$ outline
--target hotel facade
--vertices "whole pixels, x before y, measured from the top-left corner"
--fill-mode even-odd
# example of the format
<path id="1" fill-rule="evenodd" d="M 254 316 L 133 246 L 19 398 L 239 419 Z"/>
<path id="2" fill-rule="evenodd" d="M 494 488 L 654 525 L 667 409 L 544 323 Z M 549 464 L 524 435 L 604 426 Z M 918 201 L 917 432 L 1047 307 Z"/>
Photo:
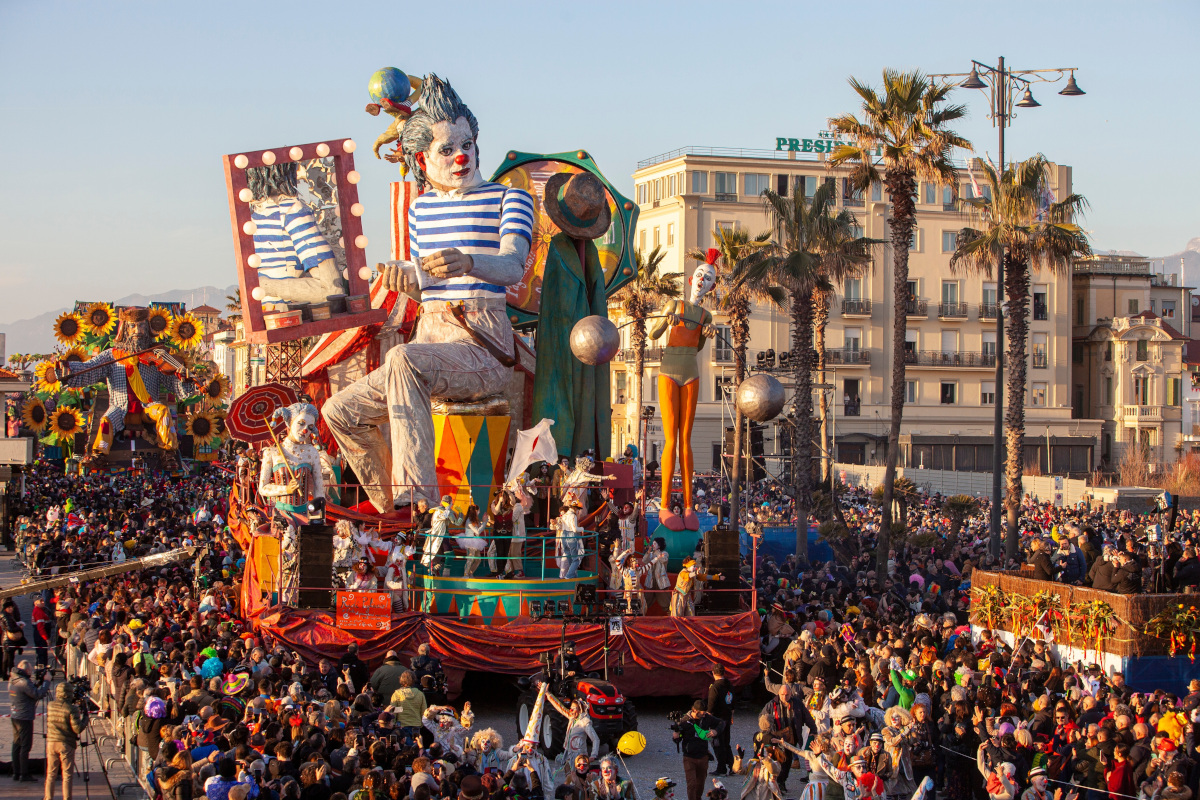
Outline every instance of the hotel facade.
<path id="1" fill-rule="evenodd" d="M 991 470 L 994 414 L 997 284 L 983 275 L 949 271 L 957 232 L 969 222 L 958 198 L 973 196 L 965 170 L 957 188 L 921 183 L 918 189 L 916 230 L 910 248 L 906 348 L 906 398 L 901 439 L 901 465 L 982 472 Z M 799 185 L 810 198 L 822 182 L 833 182 L 838 206 L 854 213 L 865 237 L 888 240 L 888 195 L 878 184 L 860 195 L 851 189 L 846 169 L 831 169 L 827 161 L 833 142 L 828 134 L 808 139 L 778 139 L 776 151 L 688 147 L 643 160 L 634 173 L 635 199 L 641 208 L 634 243 L 647 253 L 657 245 L 666 252 L 661 270 L 689 275 L 696 264 L 684 254 L 714 246 L 713 231 L 720 228 L 744 229 L 753 235 L 770 228 L 760 195 L 767 189 L 788 193 Z M 883 464 L 889 424 L 893 319 L 891 244 L 876 247 L 872 267 L 862 278 L 837 285 L 826 335 L 828 371 L 824 389 L 832 406 L 834 448 L 838 462 Z M 1031 288 L 1026 441 L 1026 459 L 1044 472 L 1088 472 L 1098 463 L 1101 421 L 1073 417 L 1071 389 L 1072 333 L 1070 271 L 1061 274 L 1035 273 Z M 718 335 L 701 351 L 699 407 L 692 440 L 697 470 L 719 470 L 724 432 L 732 423 L 733 362 L 726 318 L 714 310 Z M 658 460 L 663 435 L 656 419 L 638 442 L 637 410 L 630 406 L 633 358 L 626 326 L 621 356 L 613 363 L 614 449 L 635 442 L 646 449 L 647 460 Z M 772 351 L 776 358 L 789 349 L 789 317 L 780 309 L 760 305 L 752 311 L 749 362 L 753 367 L 760 352 Z M 642 404 L 657 406 L 656 381 L 660 342 L 649 342 Z M 1051 164 L 1050 185 L 1059 198 L 1071 192 L 1071 167 Z M 777 424 L 763 429 L 763 452 L 769 470 L 784 438 L 776 436 Z"/>

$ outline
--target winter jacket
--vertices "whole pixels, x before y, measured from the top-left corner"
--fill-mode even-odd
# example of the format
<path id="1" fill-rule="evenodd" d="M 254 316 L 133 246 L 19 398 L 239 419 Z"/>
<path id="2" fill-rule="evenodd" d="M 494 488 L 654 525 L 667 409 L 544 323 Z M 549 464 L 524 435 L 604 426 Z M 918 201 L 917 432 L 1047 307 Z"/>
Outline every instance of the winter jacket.
<path id="1" fill-rule="evenodd" d="M 56 686 L 56 699 L 48 704 L 45 722 L 47 742 L 63 743 L 71 747 L 76 746 L 79 734 L 84 732 L 86 725 L 86 717 L 78 708 L 69 702 L 71 687 L 64 683 Z"/>
<path id="2" fill-rule="evenodd" d="M 35 717 L 36 706 L 39 700 L 46 695 L 50 684 L 44 684 L 41 688 L 35 687 L 29 677 L 20 673 L 14 672 L 15 677 L 10 680 L 9 687 L 11 717 L 16 720 L 32 721 Z"/>

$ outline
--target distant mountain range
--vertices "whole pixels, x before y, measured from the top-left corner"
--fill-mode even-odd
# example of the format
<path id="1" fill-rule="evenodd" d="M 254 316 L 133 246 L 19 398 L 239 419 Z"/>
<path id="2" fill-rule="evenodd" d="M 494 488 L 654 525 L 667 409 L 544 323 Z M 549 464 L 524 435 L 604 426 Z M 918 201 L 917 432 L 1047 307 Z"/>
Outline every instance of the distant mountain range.
<path id="1" fill-rule="evenodd" d="M 6 334 L 6 355 L 17 353 L 43 353 L 51 351 L 56 344 L 51 327 L 58 315 L 72 308 L 67 306 L 30 318 L 8 323 L 0 323 L 0 331 Z M 181 302 L 192 308 L 205 304 L 221 309 L 224 316 L 225 296 L 234 294 L 238 288 L 236 284 L 223 288 L 206 286 L 189 289 L 173 290 L 153 295 L 133 294 L 117 299 L 115 305 L 146 305 L 152 302 Z"/>
<path id="2" fill-rule="evenodd" d="M 1183 285 L 1200 288 L 1200 237 L 1190 240 L 1183 251 L 1166 256 L 1159 256 L 1151 257 L 1151 271 L 1169 274 L 1182 274 Z"/>

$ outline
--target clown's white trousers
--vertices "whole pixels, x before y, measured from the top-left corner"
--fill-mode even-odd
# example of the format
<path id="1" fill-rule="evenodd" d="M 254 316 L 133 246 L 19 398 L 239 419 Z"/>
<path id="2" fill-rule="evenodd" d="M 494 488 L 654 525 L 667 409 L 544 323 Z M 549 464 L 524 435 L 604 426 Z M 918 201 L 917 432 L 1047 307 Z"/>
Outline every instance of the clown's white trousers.
<path id="1" fill-rule="evenodd" d="M 430 397 L 470 401 L 503 392 L 512 373 L 481 346 L 475 343 L 450 315 L 445 302 L 424 302 L 414 341 L 391 348 L 382 366 L 330 398 L 321 409 L 324 419 L 374 506 L 382 513 L 392 510 L 393 498 L 403 504 L 424 498 L 434 507 L 439 501 L 435 464 L 435 440 Z M 513 351 L 512 329 L 502 301 L 465 301 L 468 325 L 506 352 Z M 391 442 L 390 453 L 380 428 L 389 425 Z"/>

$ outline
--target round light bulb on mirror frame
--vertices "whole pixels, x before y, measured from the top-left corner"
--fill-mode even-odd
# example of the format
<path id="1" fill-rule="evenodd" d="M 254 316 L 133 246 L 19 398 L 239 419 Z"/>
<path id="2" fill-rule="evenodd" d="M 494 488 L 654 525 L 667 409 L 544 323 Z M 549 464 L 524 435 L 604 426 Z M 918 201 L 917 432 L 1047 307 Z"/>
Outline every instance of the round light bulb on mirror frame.
<path id="1" fill-rule="evenodd" d="M 276 160 L 276 156 L 273 151 L 267 151 L 262 154 L 262 160 L 264 164 L 269 166 L 274 164 Z"/>
<path id="2" fill-rule="evenodd" d="M 319 157 L 324 157 L 329 155 L 330 151 L 328 144 L 324 143 L 320 143 L 315 147 L 316 153 Z"/>
<path id="3" fill-rule="evenodd" d="M 236 167 L 240 169 L 245 169 L 248 165 L 249 162 L 247 157 L 243 154 L 239 154 L 234 158 L 233 162 Z"/>
<path id="4" fill-rule="evenodd" d="M 248 188 L 244 188 L 239 191 L 238 197 L 240 201 L 249 203 L 253 198 L 253 192 Z"/>
<path id="5" fill-rule="evenodd" d="M 372 278 L 373 274 L 373 269 L 369 266 L 362 266 L 358 272 L 358 276 L 361 280 L 368 281 Z"/>
<path id="6" fill-rule="evenodd" d="M 349 154 L 354 152 L 356 148 L 356 144 L 353 139 L 348 139 L 343 142 L 342 148 L 344 152 Z"/>
<path id="7" fill-rule="evenodd" d="M 293 146 L 289 151 L 289 157 L 294 161 L 298 161 L 302 159 L 304 155 L 302 147 L 297 146 Z"/>
<path id="8" fill-rule="evenodd" d="M 254 235 L 257 230 L 257 226 L 255 222 L 251 221 L 247 221 L 242 227 L 243 232 L 247 235 Z"/>
<path id="9" fill-rule="evenodd" d="M 354 242 L 355 246 L 359 249 L 365 249 L 368 244 L 368 239 L 364 234 L 360 234 L 355 237 Z"/>
<path id="10" fill-rule="evenodd" d="M 361 217 L 364 212 L 364 208 L 362 204 L 356 202 L 351 206 L 350 211 L 351 214 L 356 217 Z"/>
<path id="11" fill-rule="evenodd" d="M 256 301 L 261 302 L 265 298 L 266 294 L 265 290 L 260 286 L 254 288 L 251 292 L 251 297 Z"/>
<path id="12" fill-rule="evenodd" d="M 347 173 L 346 178 L 347 182 L 353 185 L 358 183 L 360 179 L 360 176 L 358 172 L 354 170 L 352 170 Z"/>
<path id="13" fill-rule="evenodd" d="M 247 263 L 251 268 L 258 269 L 261 265 L 261 257 L 256 253 L 250 255 L 247 259 Z"/>

